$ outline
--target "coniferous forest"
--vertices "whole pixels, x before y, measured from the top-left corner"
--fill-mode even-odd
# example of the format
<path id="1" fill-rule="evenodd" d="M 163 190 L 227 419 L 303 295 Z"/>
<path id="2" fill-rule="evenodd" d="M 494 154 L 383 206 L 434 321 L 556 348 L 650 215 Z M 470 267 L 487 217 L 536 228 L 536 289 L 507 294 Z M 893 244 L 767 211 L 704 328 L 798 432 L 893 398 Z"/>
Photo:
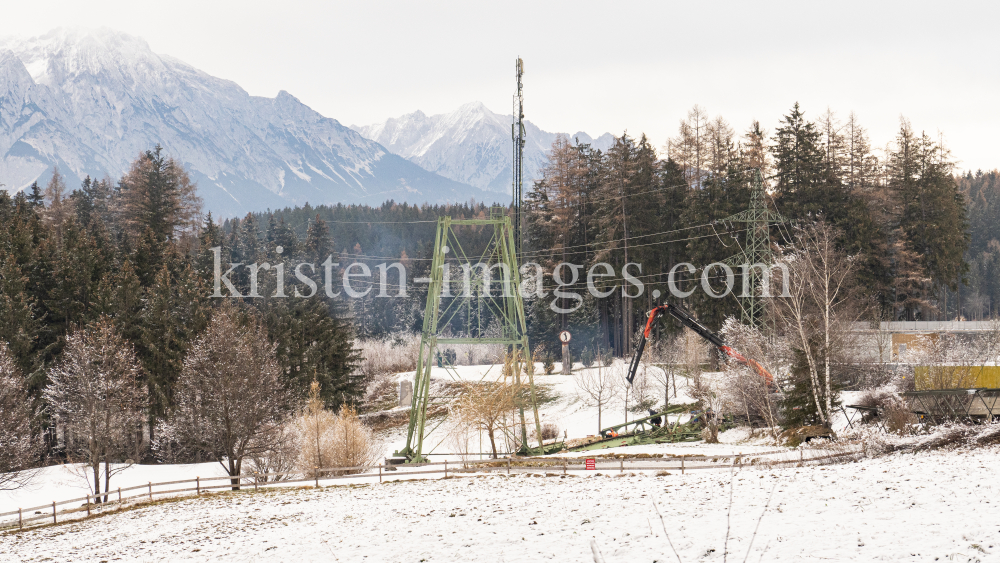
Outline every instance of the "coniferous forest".
<path id="1" fill-rule="evenodd" d="M 681 122 L 676 135 L 658 150 L 647 137 L 623 134 L 606 153 L 563 137 L 553 145 L 545 177 L 526 190 L 523 263 L 534 261 L 546 267 L 546 290 L 552 290 L 551 269 L 562 261 L 585 266 L 574 287 L 585 301 L 573 314 L 553 313 L 551 297 L 526 302 L 532 342 L 556 351 L 558 331 L 570 328 L 576 342 L 585 341 L 587 348 L 628 354 L 633 336 L 652 304 L 654 289 L 667 296 L 666 275 L 677 263 L 688 262 L 699 268 L 740 254 L 746 226 L 724 220 L 749 206 L 751 170 L 758 167 L 766 179 L 769 207 L 787 220 L 771 229 L 772 248 L 777 252 L 791 242 L 797 222 L 823 219 L 837 230 L 839 248 L 859 262 L 858 278 L 868 297 L 876 303 L 872 314 L 882 320 L 931 320 L 987 317 L 999 296 L 991 275 L 1000 257 L 998 222 L 989 220 L 998 201 L 996 172 L 956 175 L 952 155 L 936 140 L 902 120 L 896 138 L 878 150 L 853 114 L 842 120 L 830 111 L 811 120 L 797 104 L 768 131 L 756 121 L 740 134 L 721 117 L 711 118 L 697 105 Z M 388 203 L 379 208 L 348 206 L 286 209 L 272 214 L 302 237 L 317 218 L 327 223 L 336 252 L 348 261 L 410 260 L 419 276 L 430 257 L 435 217 L 445 214 L 461 217 L 485 216 L 489 206 L 474 203 L 449 207 L 418 207 Z M 419 328 L 424 300 L 418 292 L 407 303 L 367 298 L 349 303 L 359 333 L 370 336 Z M 726 318 L 741 315 L 735 293 L 718 300 L 697 290 L 686 303 L 710 328 L 719 329 Z M 603 281 L 620 289 L 606 298 L 594 298 L 583 289 L 587 270 L 598 261 L 611 264 L 618 276 Z M 640 298 L 622 297 L 622 267 L 629 262 L 641 264 L 641 273 L 630 272 L 646 286 Z M 265 213 L 252 218 L 257 224 L 275 220 Z M 241 223 L 229 220 L 222 227 L 230 232 Z M 686 287 L 696 284 L 701 270 L 691 275 Z M 470 235 L 470 247 L 486 243 Z M 635 287 L 624 287 L 633 296 Z"/>
<path id="2" fill-rule="evenodd" d="M 776 252 L 791 241 L 796 221 L 823 219 L 837 230 L 837 246 L 859 264 L 858 277 L 877 320 L 922 320 L 989 317 L 1000 299 L 1000 220 L 1000 187 L 996 171 L 956 175 L 953 156 L 939 142 L 904 120 L 884 150 L 877 149 L 853 113 L 844 120 L 829 112 L 811 118 L 797 104 L 769 130 L 756 121 L 743 131 L 695 106 L 681 122 L 676 136 L 658 149 L 647 137 L 623 134 L 606 153 L 562 137 L 553 145 L 545 177 L 526 189 L 523 260 L 544 266 L 547 291 L 553 289 L 552 268 L 563 261 L 584 266 L 584 273 L 597 262 L 611 263 L 617 276 L 602 280 L 607 297 L 595 298 L 584 289 L 585 273 L 574 286 L 584 300 L 571 314 L 554 313 L 552 296 L 526 300 L 531 345 L 554 355 L 558 330 L 571 329 L 577 349 L 626 355 L 657 290 L 667 296 L 666 273 L 683 261 L 700 267 L 739 254 L 746 227 L 723 220 L 749 206 L 751 170 L 760 168 L 768 184 L 768 205 L 787 219 L 769 233 Z M 226 299 L 211 298 L 215 248 L 219 248 L 224 269 L 235 263 L 323 262 L 329 255 L 342 264 L 401 262 L 412 279 L 427 274 L 437 217 L 486 217 L 492 202 L 418 206 L 388 202 L 378 207 L 348 205 L 294 208 L 218 221 L 204 211 L 184 168 L 157 147 L 142 154 L 120 180 L 87 178 L 80 186 L 66 186 L 58 172 L 49 183 L 13 195 L 0 191 L 0 339 L 23 377 L 24 393 L 43 414 L 50 378 L 73 334 L 85 330 L 128 343 L 141 367 L 139 384 L 148 398 L 147 423 L 151 430 L 176 406 L 174 392 L 188 352 Z M 257 288 L 262 297 L 239 300 L 237 311 L 225 314 L 272 343 L 277 363 L 297 396 L 304 397 L 314 379 L 328 408 L 356 402 L 365 384 L 356 371 L 355 339 L 419 331 L 426 295 L 413 286 L 404 298 L 379 299 L 373 291 L 360 298 L 273 298 L 274 285 Z M 708 327 L 719 329 L 727 317 L 739 317 L 739 305 L 732 295 L 716 300 L 696 291 L 686 303 Z M 466 251 L 471 255 L 487 244 L 489 233 L 468 227 Z M 642 265 L 631 273 L 646 286 L 640 297 L 620 277 L 629 262 Z M 238 271 L 232 277 L 233 285 L 247 293 L 252 281 Z M 471 320 L 460 315 L 453 320 L 456 332 Z M 681 285 L 696 285 L 699 271 Z"/>

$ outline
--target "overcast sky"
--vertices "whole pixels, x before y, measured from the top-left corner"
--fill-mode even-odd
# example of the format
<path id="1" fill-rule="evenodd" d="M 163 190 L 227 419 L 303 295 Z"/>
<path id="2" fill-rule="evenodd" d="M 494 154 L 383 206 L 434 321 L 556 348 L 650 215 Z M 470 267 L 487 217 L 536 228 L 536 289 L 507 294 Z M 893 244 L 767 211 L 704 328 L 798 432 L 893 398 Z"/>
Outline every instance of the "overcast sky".
<path id="1" fill-rule="evenodd" d="M 562 2 L 384 2 L 171 0 L 162 2 L 36 0 L 4 3 L 0 35 L 37 35 L 59 26 L 105 26 L 145 38 L 155 52 L 175 56 L 215 76 L 233 80 L 254 95 L 271 96 L 285 89 L 313 108 L 346 124 L 369 124 L 419 109 L 429 114 L 448 112 L 467 102 L 479 100 L 496 112 L 510 112 L 515 57 L 525 58 L 526 117 L 547 131 L 646 134 L 661 148 L 691 106 L 698 103 L 712 115 L 723 115 L 740 133 L 756 118 L 771 132 L 796 100 L 814 118 L 829 107 L 843 117 L 855 110 L 877 146 L 891 140 L 903 115 L 919 130 L 943 135 L 961 169 L 1000 167 L 995 131 L 1000 131 L 1000 39 L 997 34 L 1000 10 L 996 2 L 675 2 L 568 1 Z"/>

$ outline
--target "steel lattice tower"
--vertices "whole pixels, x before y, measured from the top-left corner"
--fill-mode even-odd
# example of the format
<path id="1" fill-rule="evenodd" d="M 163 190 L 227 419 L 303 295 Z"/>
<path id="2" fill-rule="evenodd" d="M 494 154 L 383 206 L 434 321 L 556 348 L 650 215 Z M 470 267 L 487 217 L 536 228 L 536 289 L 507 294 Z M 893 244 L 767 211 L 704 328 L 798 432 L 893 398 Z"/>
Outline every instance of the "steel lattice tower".
<path id="1" fill-rule="evenodd" d="M 516 61 L 516 89 L 512 130 L 513 151 L 512 168 L 512 207 L 510 217 L 500 208 L 492 208 L 490 219 L 454 220 L 450 217 L 439 217 L 418 362 L 414 382 L 406 447 L 394 455 L 406 457 L 410 463 L 424 462 L 424 441 L 428 406 L 436 399 L 447 399 L 430 395 L 431 373 L 438 344 L 492 343 L 505 345 L 511 361 L 509 376 L 518 392 L 517 408 L 520 420 L 521 453 L 529 451 L 525 413 L 525 400 L 530 401 L 539 449 L 543 443 L 527 335 L 526 320 L 520 286 L 519 258 L 522 251 L 523 157 L 525 138 L 523 103 L 523 60 L 519 57 Z M 465 336 L 457 337 L 444 334 L 451 321 L 464 306 L 470 310 L 474 299 L 478 311 L 485 305 L 501 322 L 502 334 L 498 337 L 485 337 L 480 328 L 474 336 L 470 325 Z M 463 251 L 454 226 L 485 226 L 493 229 L 493 238 L 476 264 Z M 448 253 L 454 257 L 449 260 L 465 269 L 480 265 L 486 268 L 484 277 L 469 282 L 478 289 L 464 288 L 459 295 L 452 295 Z M 494 267 L 506 273 L 497 285 L 489 276 Z M 522 374 L 527 374 L 529 393 L 522 393 Z M 499 290 L 499 296 L 493 296 L 493 289 Z"/>
<path id="2" fill-rule="evenodd" d="M 513 225 L 510 218 L 502 207 L 494 207 L 488 219 L 454 220 L 447 216 L 439 218 L 438 223 L 419 354 L 414 382 L 406 447 L 394 455 L 405 456 L 411 464 L 424 462 L 424 438 L 431 432 L 426 430 L 427 411 L 430 404 L 445 404 L 450 397 L 435 397 L 430 394 L 432 369 L 438 345 L 482 344 L 487 343 L 504 345 L 512 356 L 509 377 L 516 391 L 521 437 L 521 451 L 527 453 L 528 447 L 525 402 L 530 401 L 539 449 L 543 444 L 532 369 L 528 364 L 528 341 L 523 301 L 520 291 L 521 279 L 516 255 Z M 451 321 L 473 300 L 490 311 L 500 322 L 501 334 L 488 336 L 470 330 L 464 335 L 451 335 L 449 329 Z M 484 227 L 493 231 L 492 238 L 483 253 L 474 260 L 466 255 L 455 227 L 463 226 Z M 479 271 L 477 275 L 457 280 L 451 279 L 452 265 L 459 266 L 465 272 Z M 442 365 L 454 378 L 458 379 L 452 365 Z M 528 383 L 525 393 L 522 375 L 527 375 Z M 500 279 L 492 279 L 493 273 L 500 274 Z"/>
<path id="3" fill-rule="evenodd" d="M 771 250 L 769 225 L 786 222 L 784 217 L 768 208 L 762 174 L 759 168 L 752 169 L 750 206 L 746 210 L 723 219 L 723 222 L 746 223 L 746 236 L 742 251 L 723 262 L 732 267 L 750 266 L 743 268 L 744 284 L 750 290 L 745 292 L 741 290 L 737 297 L 741 306 L 741 323 L 758 328 L 762 325 L 764 314 L 764 297 L 760 295 L 762 275 L 768 275 L 773 264 L 773 254 Z M 751 266 L 756 264 L 761 264 L 767 269 L 763 272 Z"/>

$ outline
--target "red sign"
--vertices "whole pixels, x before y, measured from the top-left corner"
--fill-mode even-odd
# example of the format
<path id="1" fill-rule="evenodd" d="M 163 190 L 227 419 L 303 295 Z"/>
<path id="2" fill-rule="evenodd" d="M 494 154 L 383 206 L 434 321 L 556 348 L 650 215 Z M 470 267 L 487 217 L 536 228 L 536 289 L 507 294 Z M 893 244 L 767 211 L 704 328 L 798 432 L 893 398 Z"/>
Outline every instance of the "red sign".
<path id="1" fill-rule="evenodd" d="M 596 470 L 596 460 L 594 459 L 586 459 L 586 470 Z"/>

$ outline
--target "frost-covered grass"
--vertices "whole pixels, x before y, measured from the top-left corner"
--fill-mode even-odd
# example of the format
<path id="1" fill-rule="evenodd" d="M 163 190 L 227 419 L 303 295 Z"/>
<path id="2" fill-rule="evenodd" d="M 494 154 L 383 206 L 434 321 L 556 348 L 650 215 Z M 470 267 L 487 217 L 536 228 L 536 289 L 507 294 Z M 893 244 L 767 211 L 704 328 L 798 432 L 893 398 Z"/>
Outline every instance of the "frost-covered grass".
<path id="1" fill-rule="evenodd" d="M 486 476 L 315 489 L 231 493 L 140 508 L 87 521 L 0 536 L 0 561 L 192 560 L 287 561 L 592 561 L 590 541 L 595 540 L 607 562 L 676 561 L 652 504 L 657 503 L 664 516 L 667 532 L 682 561 L 722 561 L 728 538 L 729 561 L 759 561 L 990 561 L 1000 556 L 1000 502 L 997 498 L 994 467 L 998 449 L 984 449 L 896 454 L 842 465 L 775 469 L 745 468 L 731 476 L 728 471 L 665 475 L 592 475 L 581 477 Z"/>

